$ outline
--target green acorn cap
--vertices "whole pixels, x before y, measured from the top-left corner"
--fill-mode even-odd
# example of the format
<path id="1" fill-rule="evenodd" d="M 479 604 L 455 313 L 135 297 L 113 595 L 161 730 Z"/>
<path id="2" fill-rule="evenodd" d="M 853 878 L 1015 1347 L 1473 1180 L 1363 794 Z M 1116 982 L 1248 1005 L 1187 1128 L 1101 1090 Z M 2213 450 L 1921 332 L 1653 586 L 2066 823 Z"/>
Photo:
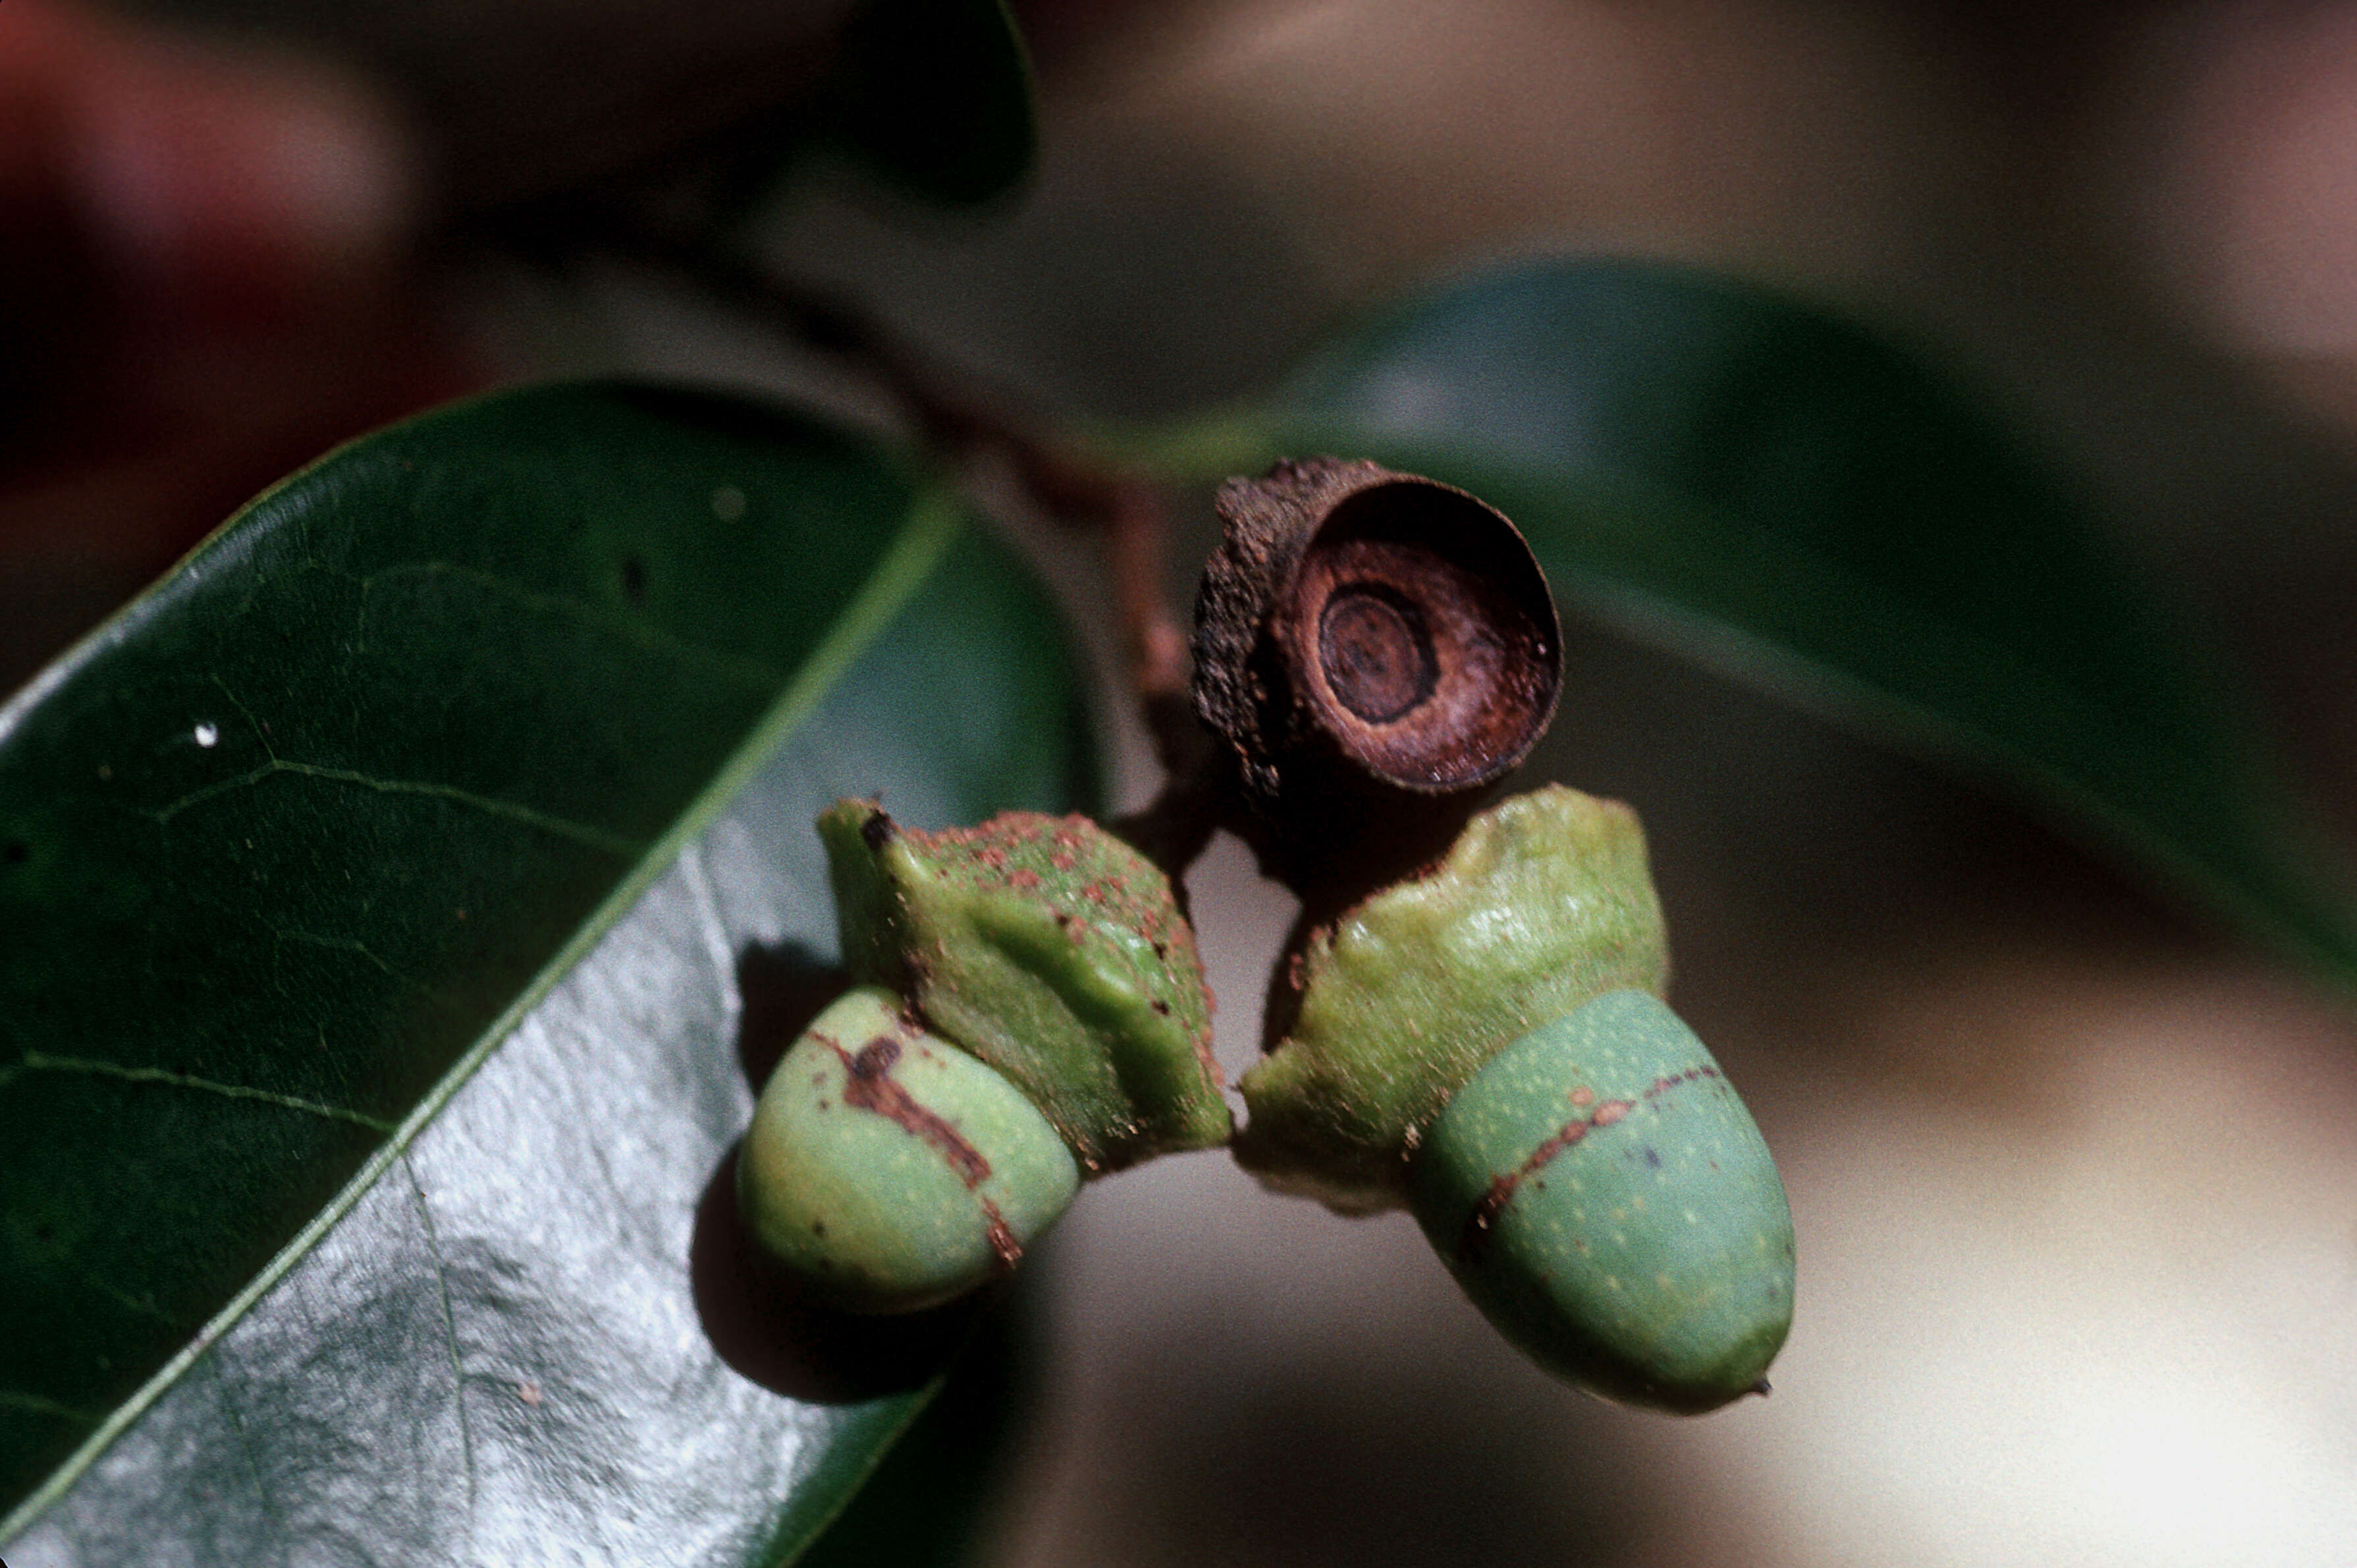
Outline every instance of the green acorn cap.
<path id="1" fill-rule="evenodd" d="M 838 906 L 845 958 L 856 980 L 898 991 L 930 1026 L 1017 1084 L 1060 1134 L 1088 1175 L 1122 1167 L 1156 1154 L 1218 1145 L 1232 1128 L 1210 1044 L 1210 999 L 1190 928 L 1176 906 L 1167 875 L 1084 817 L 1006 812 L 979 826 L 931 833 L 899 827 L 872 801 L 842 800 L 818 819 Z"/>
<path id="2" fill-rule="evenodd" d="M 1444 858 L 1419 875 L 1372 896 L 1310 939 L 1296 965 L 1299 1006 L 1286 1038 L 1240 1081 L 1250 1117 L 1236 1144 L 1238 1159 L 1273 1187 L 1315 1197 L 1344 1213 L 1404 1205 L 1409 1159 L 1452 1095 L 1491 1058 L 1535 1027 L 1609 992 L 1633 988 L 1658 993 L 1666 983 L 1667 959 L 1661 911 L 1648 872 L 1641 830 L 1629 808 L 1557 785 L 1508 799 L 1472 818 Z"/>
<path id="3" fill-rule="evenodd" d="M 981 1061 L 922 1028 L 891 992 L 862 986 L 826 1008 L 782 1058 L 762 1091 L 737 1166 L 740 1210 L 757 1240 L 822 1301 L 863 1313 L 912 1311 L 946 1302 L 1012 1269 L 1028 1246 L 1067 1208 L 1080 1185 L 1077 1165 L 1055 1130 L 1016 1086 Z"/>

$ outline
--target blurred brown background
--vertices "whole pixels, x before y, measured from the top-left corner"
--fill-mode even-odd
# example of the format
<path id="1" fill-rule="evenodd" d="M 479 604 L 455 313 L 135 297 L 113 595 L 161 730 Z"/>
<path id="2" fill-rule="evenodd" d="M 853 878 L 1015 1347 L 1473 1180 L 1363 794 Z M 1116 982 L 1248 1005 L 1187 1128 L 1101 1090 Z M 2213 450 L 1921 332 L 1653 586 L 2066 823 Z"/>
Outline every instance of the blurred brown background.
<path id="1" fill-rule="evenodd" d="M 1689 1423 L 1605 1408 L 1546 1381 L 1493 1339 L 1401 1218 L 1351 1224 L 1262 1194 L 1218 1156 L 1164 1162 L 1092 1191 L 1051 1247 L 1052 1362 L 993 1548 L 1003 1563 L 2344 1564 L 2357 1558 L 2357 1028 L 2339 1003 L 2180 915 L 1990 794 L 1592 627 L 1571 626 L 1571 685 L 1544 765 L 1644 811 L 1680 961 L 1676 1000 L 1740 1082 L 1787 1175 L 1802 1242 L 1801 1314 L 1770 1398 Z M 1592 4 L 1575 0 L 1037 0 L 1019 7 L 1040 69 L 1043 163 L 1019 198 L 971 218 L 915 211 L 823 166 L 802 174 L 763 218 L 763 249 L 783 275 L 848 290 L 945 366 L 1015 403 L 1063 413 L 1170 412 L 1265 381 L 1339 314 L 1492 259 L 1556 250 L 1683 257 L 1779 285 L 1886 328 L 1971 380 L 2098 500 L 2130 553 L 2244 663 L 2254 706 L 2340 828 L 2357 830 L 2357 6 L 2279 5 Z M 816 70 L 839 5 L 407 0 L 353 8 L 216 0 L 135 16 L 55 0 L 0 0 L 0 678 L 11 686 L 262 485 L 339 438 L 461 390 L 515 376 L 627 367 L 841 399 L 843 390 L 694 296 L 617 264 L 557 276 L 529 259 L 536 214 L 671 167 Z M 1290 912 L 1225 843 L 1194 878 L 1231 1072 L 1251 1059 L 1261 972 Z M 1085 607 L 1096 567 L 1033 521 L 1027 532 Z M 1131 800 L 1150 785 L 1133 734 L 1121 779 Z"/>

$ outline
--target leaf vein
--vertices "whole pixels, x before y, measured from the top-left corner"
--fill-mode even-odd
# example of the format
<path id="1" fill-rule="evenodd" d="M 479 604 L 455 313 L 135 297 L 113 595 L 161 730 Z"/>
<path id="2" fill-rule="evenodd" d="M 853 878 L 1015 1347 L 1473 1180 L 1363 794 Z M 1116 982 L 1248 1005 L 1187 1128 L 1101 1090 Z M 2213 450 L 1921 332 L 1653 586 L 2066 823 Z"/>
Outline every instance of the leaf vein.
<path id="1" fill-rule="evenodd" d="M 263 1515 L 283 1535 L 285 1522 L 265 1479 L 262 1464 L 242 1411 L 235 1398 L 220 1353 L 209 1355 L 205 1359 L 213 1378 L 216 1392 L 233 1430 Z"/>
<path id="2" fill-rule="evenodd" d="M 9 1075 L 12 1079 L 17 1071 L 55 1071 L 108 1078 L 128 1082 L 156 1084 L 265 1103 L 324 1118 L 346 1122 L 382 1133 L 392 1133 L 396 1123 L 343 1107 L 244 1085 L 231 1084 L 154 1068 L 135 1068 L 102 1060 L 58 1056 L 27 1049 Z"/>
<path id="3" fill-rule="evenodd" d="M 433 993 L 431 987 L 392 964 L 377 953 L 365 942 L 357 939 L 330 937 L 271 926 L 269 929 L 274 940 L 351 954 L 371 964 L 388 978 L 430 996 Z"/>
<path id="4" fill-rule="evenodd" d="M 571 596 L 526 588 L 481 569 L 446 561 L 405 563 L 362 577 L 360 640 L 366 647 L 369 598 L 385 580 L 405 576 L 439 575 L 461 580 L 523 607 L 552 612 L 648 650 L 667 653 L 754 690 L 770 691 L 784 683 L 786 672 L 764 661 L 730 654 L 688 640 L 643 620 Z"/>
<path id="5" fill-rule="evenodd" d="M 470 1524 L 475 1517 L 479 1488 L 478 1471 L 470 1421 L 466 1403 L 466 1380 L 446 1263 L 428 1200 L 410 1155 L 405 1151 L 401 1159 L 422 1223 L 426 1250 L 435 1273 L 444 1332 L 444 1342 L 452 1374 L 453 1402 L 458 1423 L 462 1461 L 467 1480 L 468 1515 Z"/>
<path id="6" fill-rule="evenodd" d="M 410 795 L 454 802 L 560 837 L 623 859 L 636 859 L 648 847 L 645 842 L 506 800 L 448 785 L 423 781 L 382 779 L 358 771 L 274 758 L 246 772 L 209 784 L 146 814 L 161 826 L 193 806 L 279 773 L 353 785 L 387 794 Z"/>
<path id="7" fill-rule="evenodd" d="M 93 1427 L 100 1423 L 100 1417 L 43 1396 L 13 1391 L 0 1390 L 0 1408 L 37 1415 L 51 1417 Z"/>
<path id="8" fill-rule="evenodd" d="M 734 950 L 699 841 L 683 847 L 678 864 L 693 897 L 697 929 L 733 1022 L 742 1011 L 736 978 Z"/>

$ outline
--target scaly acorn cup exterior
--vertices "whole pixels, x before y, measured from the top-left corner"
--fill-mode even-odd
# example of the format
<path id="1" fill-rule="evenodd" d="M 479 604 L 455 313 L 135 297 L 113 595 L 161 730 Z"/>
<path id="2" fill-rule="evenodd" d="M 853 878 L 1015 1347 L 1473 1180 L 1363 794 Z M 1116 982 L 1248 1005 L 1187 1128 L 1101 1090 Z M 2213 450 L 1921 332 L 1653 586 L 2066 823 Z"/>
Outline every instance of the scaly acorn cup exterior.
<path id="1" fill-rule="evenodd" d="M 1663 990 L 1668 972 L 1664 929 L 1637 817 L 1626 806 L 1553 786 L 1509 799 L 1472 817 L 1439 862 L 1364 900 L 1311 938 L 1295 970 L 1300 1004 L 1285 1038 L 1240 1080 L 1250 1118 L 1236 1144 L 1238 1158 L 1271 1187 L 1318 1198 L 1341 1213 L 1366 1213 L 1405 1204 L 1409 1160 L 1449 1099 L 1489 1058 L 1530 1030 L 1612 990 Z"/>
<path id="2" fill-rule="evenodd" d="M 1272 1187 L 1311 1195 L 1347 1213 L 1407 1206 L 1469 1294 L 1505 1336 L 1557 1375 L 1614 1398 L 1683 1412 L 1706 1411 L 1758 1388 L 1790 1325 L 1794 1267 L 1791 1214 L 1763 1140 L 1708 1052 L 1659 999 L 1668 970 L 1662 922 L 1636 819 L 1626 807 L 1554 785 L 1478 813 L 1437 865 L 1367 899 L 1312 940 L 1301 960 L 1299 1012 L 1286 1037 L 1241 1081 L 1250 1114 L 1238 1157 Z"/>
<path id="3" fill-rule="evenodd" d="M 852 1310 L 892 1313 L 939 1305 L 1010 1269 L 1069 1204 L 1081 1180 L 1160 1153 L 1222 1144 L 1232 1127 L 1210 1047 L 1210 1001 L 1192 936 L 1162 871 L 1085 818 L 1006 813 L 977 827 L 931 833 L 902 829 L 872 802 L 842 800 L 818 820 L 837 902 L 845 961 L 857 987 L 816 1019 L 785 1055 L 764 1089 L 739 1163 L 739 1205 L 756 1239 L 816 1296 Z"/>
<path id="4" fill-rule="evenodd" d="M 818 819 L 838 908 L 845 961 L 856 982 L 883 985 L 902 994 L 930 1026 L 1015 1082 L 1057 1130 L 1088 1176 L 1118 1169 L 1157 1154 L 1215 1146 L 1226 1143 L 1232 1125 L 1211 1047 L 1210 998 L 1190 927 L 1178 909 L 1166 874 L 1085 817 L 1006 812 L 980 826 L 927 833 L 900 827 L 872 802 L 843 800 Z"/>

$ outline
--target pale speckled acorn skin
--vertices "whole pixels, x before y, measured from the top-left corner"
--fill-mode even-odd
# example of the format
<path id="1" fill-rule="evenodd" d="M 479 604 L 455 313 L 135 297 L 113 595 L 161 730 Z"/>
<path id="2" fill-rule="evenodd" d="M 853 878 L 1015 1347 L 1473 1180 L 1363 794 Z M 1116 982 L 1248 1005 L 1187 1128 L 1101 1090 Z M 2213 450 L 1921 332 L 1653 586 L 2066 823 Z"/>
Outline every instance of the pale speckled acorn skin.
<path id="1" fill-rule="evenodd" d="M 1240 1080 L 1250 1118 L 1236 1144 L 1237 1158 L 1271 1187 L 1317 1197 L 1344 1214 L 1402 1207 L 1409 1156 L 1452 1095 L 1491 1057 L 1534 1028 L 1612 990 L 1662 990 L 1668 972 L 1663 924 L 1636 816 L 1624 805 L 1553 785 L 1505 800 L 1472 818 L 1437 865 L 1369 898 L 1310 940 L 1299 963 L 1301 1005 L 1286 1038 Z"/>
<path id="2" fill-rule="evenodd" d="M 1469 1295 L 1504 1336 L 1557 1376 L 1618 1400 L 1693 1414 L 1765 1389 L 1765 1373 L 1790 1330 L 1794 1288 L 1794 1234 L 1784 1189 L 1754 1122 L 1703 1044 L 1655 995 L 1635 990 L 1609 993 L 1540 1026 L 1491 1058 L 1452 1098 L 1412 1161 L 1410 1210 Z"/>
<path id="3" fill-rule="evenodd" d="M 871 801 L 842 800 L 818 819 L 838 908 L 845 962 L 856 982 L 883 985 L 905 997 L 928 1026 L 1015 1082 L 1053 1126 L 1090 1176 L 1159 1154 L 1226 1143 L 1232 1124 L 1211 1048 L 1210 998 L 1190 927 L 1178 909 L 1167 876 L 1133 848 L 1082 817 L 1006 812 L 979 826 L 930 833 L 898 825 Z"/>
<path id="4" fill-rule="evenodd" d="M 952 1299 L 1006 1272 L 1069 1206 L 1079 1186 L 1079 1167 L 1055 1130 L 1016 1086 L 981 1061 L 920 1027 L 888 990 L 862 986 L 826 1008 L 786 1053 L 763 1090 L 738 1158 L 739 1208 L 755 1239 L 819 1300 L 868 1314 L 915 1311 Z"/>

